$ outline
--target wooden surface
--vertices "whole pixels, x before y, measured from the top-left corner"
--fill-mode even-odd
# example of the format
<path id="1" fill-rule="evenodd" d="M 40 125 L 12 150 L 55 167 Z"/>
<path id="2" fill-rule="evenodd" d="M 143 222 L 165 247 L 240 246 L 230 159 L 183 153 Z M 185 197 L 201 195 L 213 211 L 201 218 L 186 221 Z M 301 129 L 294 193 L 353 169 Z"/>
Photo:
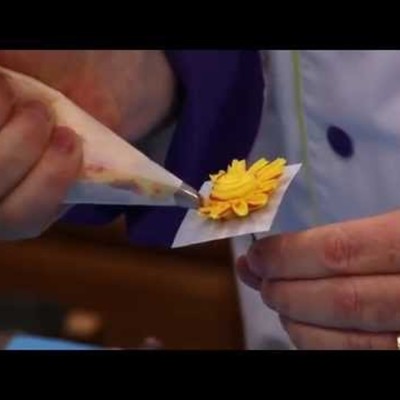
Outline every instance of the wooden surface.
<path id="1" fill-rule="evenodd" d="M 12 338 L 12 333 L 0 332 L 0 350 L 4 350 L 7 346 L 9 342 Z"/>
<path id="2" fill-rule="evenodd" d="M 136 248 L 125 241 L 122 224 L 118 222 L 106 228 L 81 228 L 58 226 L 39 239 L 22 242 L 0 244 L 0 294 L 21 293 L 35 296 L 47 301 L 55 301 L 72 308 L 78 308 L 95 312 L 102 316 L 103 326 L 99 340 L 103 345 L 132 348 L 143 342 L 144 337 L 153 336 L 159 338 L 167 349 L 238 349 L 242 347 L 242 333 L 228 243 L 223 241 L 185 249 L 163 250 Z"/>

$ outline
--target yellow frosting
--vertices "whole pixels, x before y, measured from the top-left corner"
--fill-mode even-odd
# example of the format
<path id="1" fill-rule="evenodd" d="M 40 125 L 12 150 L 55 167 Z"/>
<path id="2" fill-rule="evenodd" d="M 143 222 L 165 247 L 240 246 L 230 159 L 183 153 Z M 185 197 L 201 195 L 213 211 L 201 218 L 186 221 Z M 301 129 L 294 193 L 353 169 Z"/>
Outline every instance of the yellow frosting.
<path id="1" fill-rule="evenodd" d="M 245 217 L 253 211 L 266 206 L 270 197 L 279 185 L 279 179 L 283 172 L 287 160 L 279 158 L 270 163 L 266 159 L 262 158 L 247 169 L 245 160 L 234 160 L 226 171 L 221 170 L 216 174 L 210 176 L 212 184 L 212 189 L 209 198 L 199 210 L 200 214 L 208 218 L 217 220 L 224 219 L 229 219 L 237 217 Z"/>

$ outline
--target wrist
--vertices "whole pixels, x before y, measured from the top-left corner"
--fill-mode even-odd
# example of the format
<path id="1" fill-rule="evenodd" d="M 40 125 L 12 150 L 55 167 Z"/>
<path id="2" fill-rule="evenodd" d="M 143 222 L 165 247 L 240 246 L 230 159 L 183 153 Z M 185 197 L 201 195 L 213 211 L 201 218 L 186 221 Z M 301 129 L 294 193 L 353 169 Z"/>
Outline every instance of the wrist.
<path id="1" fill-rule="evenodd" d="M 129 94 L 131 101 L 124 101 L 128 96 L 125 88 L 125 93 L 119 94 L 119 98 L 121 113 L 121 123 L 119 131 L 122 136 L 134 141 L 141 139 L 146 136 L 155 132 L 166 129 L 174 123 L 179 112 L 181 102 L 179 93 L 178 84 L 174 74 L 163 52 L 161 51 L 142 51 L 140 52 L 135 52 L 136 59 L 134 68 L 136 68 L 136 78 Z"/>

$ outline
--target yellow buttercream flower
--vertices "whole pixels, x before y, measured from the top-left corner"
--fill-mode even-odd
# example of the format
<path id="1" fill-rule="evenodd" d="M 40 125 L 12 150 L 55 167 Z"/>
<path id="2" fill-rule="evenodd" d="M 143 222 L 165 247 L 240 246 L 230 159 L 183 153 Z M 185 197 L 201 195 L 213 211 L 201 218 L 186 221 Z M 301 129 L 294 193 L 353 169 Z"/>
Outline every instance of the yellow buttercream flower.
<path id="1" fill-rule="evenodd" d="M 286 159 L 279 158 L 269 163 L 264 157 L 256 162 L 248 169 L 246 169 L 246 160 L 234 160 L 226 171 L 221 170 L 216 174 L 210 176 L 212 184 L 212 189 L 209 198 L 205 200 L 203 206 L 199 209 L 199 213 L 208 218 L 216 220 L 224 219 L 230 219 L 238 217 L 246 217 L 250 213 L 267 205 L 270 198 L 274 191 L 278 188 L 279 180 L 286 164 Z"/>

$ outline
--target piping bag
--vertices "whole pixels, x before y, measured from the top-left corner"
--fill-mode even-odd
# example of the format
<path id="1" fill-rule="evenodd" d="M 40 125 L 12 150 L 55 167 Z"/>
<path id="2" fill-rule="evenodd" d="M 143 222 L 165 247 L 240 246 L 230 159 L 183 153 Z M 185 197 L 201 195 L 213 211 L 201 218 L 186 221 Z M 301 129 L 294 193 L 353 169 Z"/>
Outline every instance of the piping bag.
<path id="1" fill-rule="evenodd" d="M 257 233 L 268 234 L 287 189 L 300 169 L 300 164 L 285 167 L 281 184 L 268 207 L 259 210 L 247 218 L 237 219 L 219 223 L 201 218 L 196 210 L 202 205 L 202 195 L 207 199 L 211 189 L 211 182 L 205 182 L 199 192 L 194 189 L 153 161 L 115 133 L 79 107 L 60 92 L 31 77 L 0 67 L 0 72 L 4 74 L 13 88 L 17 98 L 24 100 L 40 100 L 52 108 L 57 124 L 70 127 L 81 137 L 83 144 L 83 163 L 79 178 L 67 195 L 64 204 L 72 206 L 76 204 L 173 206 L 180 206 L 188 210 L 176 234 L 172 247 L 180 247 L 204 242 Z"/>
<path id="2" fill-rule="evenodd" d="M 53 109 L 56 124 L 71 127 L 81 137 L 83 144 L 83 160 L 82 169 L 78 180 L 69 192 L 64 202 L 65 205 L 84 204 L 177 206 L 195 210 L 202 203 L 200 194 L 177 177 L 150 159 L 122 138 L 79 107 L 60 92 L 31 77 L 0 67 L 0 71 L 4 74 L 13 88 L 17 97 L 24 100 L 40 100 Z"/>

